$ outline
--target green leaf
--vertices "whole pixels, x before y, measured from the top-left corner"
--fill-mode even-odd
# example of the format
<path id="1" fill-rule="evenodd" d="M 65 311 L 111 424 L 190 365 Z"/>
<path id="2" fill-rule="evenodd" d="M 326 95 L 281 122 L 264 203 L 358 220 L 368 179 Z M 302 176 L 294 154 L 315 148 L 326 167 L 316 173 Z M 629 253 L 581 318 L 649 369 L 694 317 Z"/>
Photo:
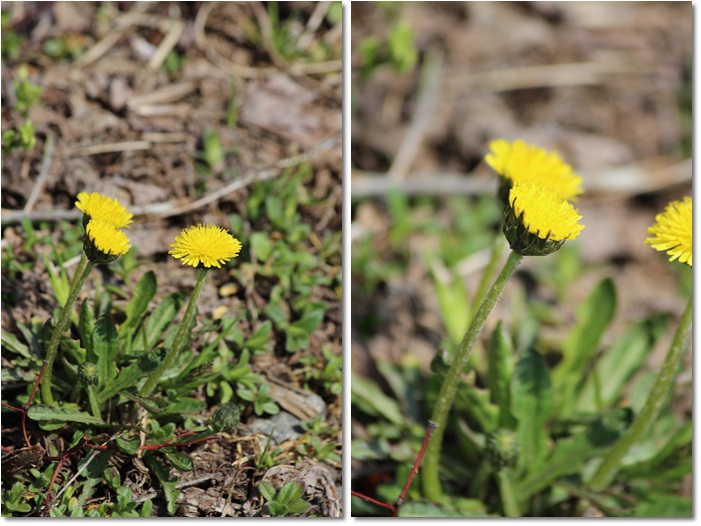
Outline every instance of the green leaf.
<path id="1" fill-rule="evenodd" d="M 43 405 L 32 405 L 27 412 L 27 417 L 36 421 L 47 421 L 72 422 L 103 425 L 104 421 L 100 418 L 95 417 L 87 413 L 75 410 L 57 407 L 51 407 Z"/>
<path id="2" fill-rule="evenodd" d="M 81 364 L 86 361 L 86 351 L 80 346 L 80 342 L 78 340 L 74 340 L 67 336 L 62 336 L 60 340 L 59 349 L 75 364 Z"/>
<path id="3" fill-rule="evenodd" d="M 105 470 L 103 476 L 105 481 L 109 487 L 116 491 L 122 485 L 121 481 L 121 477 L 119 471 L 114 465 Z"/>
<path id="4" fill-rule="evenodd" d="M 258 489 L 262 496 L 268 501 L 272 501 L 275 497 L 276 491 L 273 485 L 266 481 L 262 480 L 259 484 Z"/>
<path id="5" fill-rule="evenodd" d="M 176 487 L 177 480 L 171 479 L 168 471 L 158 459 L 150 454 L 144 456 L 144 459 L 151 470 L 155 474 L 162 486 L 167 504 L 167 511 L 170 515 L 174 515 L 177 509 L 177 498 L 180 492 Z"/>
<path id="6" fill-rule="evenodd" d="M 623 433 L 630 423 L 630 411 L 626 409 L 618 409 L 612 413 L 598 419 L 583 432 L 578 432 L 573 436 L 559 441 L 547 461 L 534 471 L 530 471 L 527 477 L 516 485 L 516 493 L 521 501 L 525 501 L 535 494 L 545 489 L 558 479 L 567 475 L 579 473 L 584 462 L 600 454 L 615 442 Z"/>
<path id="7" fill-rule="evenodd" d="M 553 402 L 551 384 L 546 365 L 540 355 L 534 349 L 528 349 L 516 365 L 511 386 L 512 414 L 518 420 L 517 433 L 520 448 L 519 467 L 524 467 L 532 469 L 546 456 L 548 449 L 548 434 L 546 428 L 547 421 L 553 412 Z"/>
<path id="8" fill-rule="evenodd" d="M 116 326 L 111 316 L 107 315 L 102 315 L 97 320 L 93 334 L 93 346 L 92 352 L 87 353 L 87 361 L 97 364 L 98 370 L 98 386 L 103 387 L 109 384 L 117 375 L 117 369 L 115 364 L 115 360 L 119 351 L 119 345 Z"/>
<path id="9" fill-rule="evenodd" d="M 691 518 L 693 510 L 692 501 L 688 498 L 672 494 L 653 493 L 648 495 L 635 506 L 634 516 L 641 517 L 662 517 L 667 518 L 678 517 Z"/>
<path id="10" fill-rule="evenodd" d="M 269 502 L 269 509 L 271 514 L 275 517 L 283 517 L 288 515 L 288 505 L 280 503 L 276 501 Z"/>
<path id="11" fill-rule="evenodd" d="M 117 510 L 122 513 L 131 511 L 135 508 L 137 504 L 132 501 L 133 495 L 130 488 L 126 486 L 121 486 L 117 491 Z"/>
<path id="12" fill-rule="evenodd" d="M 145 350 L 149 350 L 155 347 L 159 340 L 163 339 L 164 333 L 184 304 L 187 296 L 182 292 L 175 292 L 168 295 L 154 310 L 144 322 L 139 332 L 134 340 L 136 345 L 138 345 L 145 340 Z"/>
<path id="13" fill-rule="evenodd" d="M 116 444 L 119 450 L 126 454 L 131 455 L 135 455 L 138 451 L 140 447 L 141 443 L 141 439 L 138 437 L 129 437 L 119 436 L 116 440 Z"/>
<path id="14" fill-rule="evenodd" d="M 137 384 L 140 379 L 145 377 L 157 367 L 161 360 L 160 355 L 156 350 L 140 358 L 121 370 L 119 376 L 102 390 L 98 394 L 98 400 L 101 404 L 121 391 L 125 390 Z"/>
<path id="15" fill-rule="evenodd" d="M 577 412 L 598 412 L 602 409 L 612 406 L 620 397 L 628 381 L 641 367 L 651 352 L 659 336 L 660 328 L 666 325 L 666 316 L 656 315 L 643 322 L 629 327 L 623 335 L 603 355 L 592 372 L 587 378 L 580 395 Z M 600 403 L 601 407 L 598 406 L 597 399 Z"/>
<path id="16" fill-rule="evenodd" d="M 167 460 L 169 460 L 173 466 L 177 469 L 184 471 L 192 471 L 194 468 L 194 464 L 192 460 L 185 454 L 168 448 L 163 449 L 163 453 Z"/>
<path id="17" fill-rule="evenodd" d="M 151 517 L 153 508 L 153 501 L 151 500 L 146 500 L 143 504 L 140 512 L 140 516 L 143 517 Z"/>
<path id="18" fill-rule="evenodd" d="M 483 389 L 477 388 L 474 384 L 474 375 L 471 383 L 461 381 L 458 388 L 455 404 L 456 408 L 463 414 L 469 415 L 472 420 L 476 421 L 483 432 L 487 433 L 496 429 L 498 424 L 499 412 L 498 407 L 489 402 L 489 392 Z"/>
<path id="19" fill-rule="evenodd" d="M 408 501 L 400 507 L 398 517 L 419 517 L 424 518 L 447 517 L 489 517 L 484 508 L 484 504 L 480 501 L 476 499 L 456 499 L 455 502 L 440 504 L 424 501 Z"/>
<path id="20" fill-rule="evenodd" d="M 449 282 L 441 279 L 433 266 L 431 266 L 433 279 L 434 289 L 436 292 L 441 319 L 452 341 L 456 346 L 460 343 L 467 330 L 470 320 L 470 302 L 464 282 L 460 276 L 454 272 Z"/>
<path id="21" fill-rule="evenodd" d="M 87 299 L 81 304 L 79 319 L 79 334 L 81 342 L 87 353 L 92 355 L 93 351 L 93 335 L 96 322 L 92 309 L 91 309 Z"/>
<path id="22" fill-rule="evenodd" d="M 136 330 L 138 325 L 145 313 L 151 300 L 154 296 L 157 289 L 157 280 L 154 271 L 148 271 L 139 281 L 134 289 L 132 299 L 125 308 L 126 318 L 125 322 L 120 326 L 119 333 L 120 342 L 125 352 L 130 352 L 132 343 L 132 336 Z"/>
<path id="23" fill-rule="evenodd" d="M 513 518 L 513 517 L 521 517 L 521 512 L 517 501 L 515 492 L 513 490 L 513 473 L 511 469 L 502 469 L 497 472 L 496 477 L 499 488 L 504 516 Z"/>
<path id="24" fill-rule="evenodd" d="M 641 478 L 649 474 L 658 473 L 670 464 L 674 464 L 675 458 L 678 453 L 682 460 L 686 457 L 690 457 L 693 433 L 693 427 L 691 422 L 688 422 L 673 434 L 665 433 L 666 441 L 662 446 L 656 436 L 651 438 L 656 447 L 656 452 L 651 458 L 623 466 L 622 471 L 627 477 L 634 478 Z"/>
<path id="25" fill-rule="evenodd" d="M 301 499 L 299 499 L 289 503 L 289 510 L 290 514 L 295 515 L 299 515 L 303 514 L 307 512 L 311 509 L 311 504 Z"/>
<path id="26" fill-rule="evenodd" d="M 563 358 L 554 371 L 553 382 L 557 390 L 559 403 L 563 404 L 562 413 L 566 415 L 570 414 L 576 400 L 575 392 L 588 363 L 596 354 L 599 349 L 600 341 L 606 329 L 613 319 L 616 308 L 616 293 L 613 281 L 609 278 L 604 278 L 578 309 L 577 324 L 567 337 L 563 344 Z"/>
<path id="27" fill-rule="evenodd" d="M 289 502 L 293 500 L 297 499 L 301 497 L 303 493 L 303 488 L 301 484 L 293 482 L 286 482 L 282 487 L 279 492 L 278 496 L 276 500 L 283 502 Z"/>
<path id="28" fill-rule="evenodd" d="M 49 275 L 50 281 L 54 295 L 60 305 L 64 305 L 66 302 L 70 294 L 70 283 L 65 269 L 61 266 L 59 275 L 54 271 L 55 267 L 49 260 L 46 254 L 42 254 L 42 258 L 46 269 Z"/>
<path id="29" fill-rule="evenodd" d="M 32 359 L 28 346 L 18 340 L 16 336 L 4 330 L 2 330 L 0 338 L 2 345 L 3 350 L 7 350 L 26 358 Z"/>
<path id="30" fill-rule="evenodd" d="M 182 397 L 170 403 L 163 412 L 163 414 L 180 414 L 197 413 L 203 410 L 208 405 L 204 401 L 193 398 Z"/>
<path id="31" fill-rule="evenodd" d="M 415 65 L 418 59 L 418 52 L 414 40 L 414 33 L 409 23 L 404 20 L 400 20 L 390 31 L 388 39 L 389 51 L 393 65 L 397 72 L 404 73 L 412 69 Z"/>
<path id="32" fill-rule="evenodd" d="M 266 197 L 265 201 L 266 215 L 271 222 L 276 228 L 280 228 L 284 226 L 283 205 L 281 199 L 277 195 L 271 194 Z"/>
<path id="33" fill-rule="evenodd" d="M 352 374 L 351 385 L 351 396 L 352 404 L 361 405 L 364 411 L 375 416 L 381 415 L 394 424 L 404 426 L 405 421 L 398 403 L 383 392 L 380 389 L 374 382 Z"/>
<path id="34" fill-rule="evenodd" d="M 2 502 L 3 506 L 12 511 L 19 513 L 26 513 L 30 512 L 32 508 L 24 496 L 25 490 L 23 484 L 20 482 L 15 482 L 10 490 L 5 494 Z"/>
<path id="35" fill-rule="evenodd" d="M 286 330 L 296 336 L 307 336 L 319 327 L 324 317 L 325 311 L 324 309 L 315 309 L 290 325 Z"/>
<path id="36" fill-rule="evenodd" d="M 273 244 L 268 235 L 268 234 L 261 232 L 255 232 L 251 234 L 249 241 L 251 249 L 257 260 L 263 263 L 267 262 L 272 254 Z"/>
<path id="37" fill-rule="evenodd" d="M 246 349 L 257 350 L 265 349 L 271 340 L 272 328 L 272 324 L 270 320 L 267 320 L 259 326 L 251 337 L 246 340 L 244 346 Z"/>
<path id="38" fill-rule="evenodd" d="M 515 429 L 515 422 L 511 412 L 511 382 L 515 365 L 514 352 L 510 341 L 500 321 L 494 331 L 490 339 L 488 351 L 488 368 L 486 381 L 491 395 L 491 399 L 499 408 L 499 427 Z"/>

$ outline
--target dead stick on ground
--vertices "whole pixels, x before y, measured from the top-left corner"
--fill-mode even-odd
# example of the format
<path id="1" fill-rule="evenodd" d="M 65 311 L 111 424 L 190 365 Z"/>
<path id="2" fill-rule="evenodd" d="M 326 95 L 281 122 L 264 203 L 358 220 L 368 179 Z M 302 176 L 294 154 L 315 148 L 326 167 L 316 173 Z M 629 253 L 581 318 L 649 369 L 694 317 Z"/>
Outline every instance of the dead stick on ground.
<path id="1" fill-rule="evenodd" d="M 149 62 L 148 67 L 153 70 L 158 69 L 166 59 L 168 55 L 177 44 L 185 28 L 185 23 L 181 20 L 174 20 L 170 29 L 159 46 L 156 52 Z"/>
<path id="2" fill-rule="evenodd" d="M 195 478 L 187 480 L 181 480 L 175 485 L 175 489 L 181 489 L 197 485 L 203 482 L 206 482 L 212 480 L 213 476 L 209 474 L 205 474 Z M 138 503 L 153 499 L 157 497 L 163 491 L 155 491 L 139 496 L 133 496 L 132 501 Z"/>
<path id="3" fill-rule="evenodd" d="M 207 57 L 214 65 L 241 78 L 252 79 L 258 78 L 270 72 L 275 70 L 275 68 L 260 68 L 244 66 L 235 63 L 218 53 L 208 42 L 205 30 L 207 18 L 217 3 L 207 2 L 202 5 L 198 12 L 194 23 L 195 41 L 197 46 Z"/>
<path id="4" fill-rule="evenodd" d="M 185 213 L 215 202 L 227 195 L 243 188 L 255 182 L 259 182 L 271 179 L 277 176 L 285 169 L 306 161 L 340 144 L 341 138 L 340 133 L 319 143 L 308 152 L 284 160 L 277 163 L 270 169 L 258 171 L 253 171 L 234 181 L 223 188 L 193 202 L 156 214 L 159 218 L 168 217 Z"/>
<path id="5" fill-rule="evenodd" d="M 75 64 L 78 67 L 86 67 L 99 59 L 113 47 L 127 32 L 132 26 L 136 24 L 142 15 L 141 11 L 143 10 L 144 6 L 139 7 L 137 3 L 136 8 L 118 18 L 115 22 L 113 30 L 98 42 L 78 59 Z"/>
<path id="6" fill-rule="evenodd" d="M 439 51 L 432 51 L 427 54 L 422 73 L 419 97 L 415 113 L 410 127 L 405 136 L 388 173 L 390 181 L 395 182 L 403 180 L 406 176 L 412 163 L 420 149 L 430 119 L 433 114 L 442 74 L 443 57 Z"/>
<path id="7" fill-rule="evenodd" d="M 466 71 L 447 76 L 445 83 L 447 89 L 452 90 L 468 91 L 473 93 L 488 92 L 500 92 L 531 88 L 571 86 L 600 84 L 611 78 L 612 75 L 639 75 L 656 73 L 655 68 L 642 64 L 637 64 L 631 59 L 631 61 L 566 63 L 497 69 L 489 71 Z"/>
<path id="8" fill-rule="evenodd" d="M 311 160 L 340 145 L 342 138 L 340 133 L 317 143 L 307 152 L 279 161 L 269 168 L 261 170 L 253 170 L 221 189 L 211 193 L 193 202 L 184 204 L 170 202 L 130 207 L 130 211 L 137 217 L 147 216 L 155 218 L 162 218 L 189 212 L 215 202 L 225 196 L 236 191 L 240 190 L 253 183 L 268 180 L 280 175 L 285 169 Z M 33 222 L 40 221 L 75 220 L 83 215 L 80 211 L 66 210 L 53 210 L 51 211 L 35 211 L 27 213 L 22 211 L 3 211 L 1 218 L 2 224 L 19 223 L 24 216 Z"/>
<path id="9" fill-rule="evenodd" d="M 77 478 L 89 465 L 94 459 L 102 450 L 94 449 L 89 457 L 71 478 L 62 488 L 52 500 L 55 501 L 59 501 L 60 497 L 66 490 Z M 118 437 L 122 433 L 120 430 L 111 437 L 102 445 L 105 446 Z"/>
<path id="10" fill-rule="evenodd" d="M 299 38 L 296 46 L 299 51 L 305 51 L 309 46 L 313 40 L 316 32 L 323 21 L 332 3 L 328 1 L 322 1 L 317 3 L 316 7 L 309 19 L 306 26 L 305 30 Z"/>
<path id="11" fill-rule="evenodd" d="M 53 157 L 54 149 L 54 139 L 53 134 L 49 132 L 46 137 L 43 159 L 39 175 L 23 210 L 25 212 L 31 211 L 40 194 L 46 180 Z"/>
<path id="12" fill-rule="evenodd" d="M 107 153 L 113 153 L 129 151 L 146 150 L 150 149 L 153 145 L 147 141 L 126 141 L 117 143 L 99 144 L 91 145 L 83 147 L 77 147 L 66 152 L 66 156 L 73 157 L 97 155 Z"/>

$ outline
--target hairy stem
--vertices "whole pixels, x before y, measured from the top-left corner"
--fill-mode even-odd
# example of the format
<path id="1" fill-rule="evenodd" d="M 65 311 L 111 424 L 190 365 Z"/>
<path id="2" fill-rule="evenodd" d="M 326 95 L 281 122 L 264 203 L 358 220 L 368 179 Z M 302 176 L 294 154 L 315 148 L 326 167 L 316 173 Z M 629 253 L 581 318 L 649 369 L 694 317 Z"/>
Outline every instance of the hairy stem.
<path id="1" fill-rule="evenodd" d="M 646 402 L 633 424 L 605 455 L 602 462 L 589 482 L 589 487 L 593 490 L 599 492 L 606 488 L 618 470 L 623 459 L 633 445 L 641 439 L 645 433 L 648 433 L 659 414 L 666 394 L 670 388 L 676 375 L 675 373 L 687 347 L 686 343 L 692 324 L 692 298 L 690 298 L 675 333 L 661 370 Z"/>
<path id="2" fill-rule="evenodd" d="M 147 397 L 152 393 L 159 381 L 162 375 L 168 370 L 178 353 L 184 345 L 186 336 L 193 317 L 196 310 L 196 304 L 203 287 L 207 274 L 207 270 L 203 268 L 197 268 L 197 281 L 186 310 L 173 343 L 167 352 L 165 358 L 157 368 L 153 371 L 140 391 L 140 396 Z"/>
<path id="3" fill-rule="evenodd" d="M 439 478 L 440 452 L 448 415 L 453 404 L 463 372 L 469 360 L 472 349 L 489 315 L 497 301 L 504 287 L 515 270 L 523 257 L 512 251 L 496 281 L 483 300 L 458 348 L 454 359 L 442 383 L 441 389 L 436 402 L 431 420 L 438 425 L 433 438 L 429 444 L 426 453 L 422 480 L 424 493 L 427 498 L 438 502 L 442 496 Z"/>
<path id="4" fill-rule="evenodd" d="M 80 292 L 95 264 L 86 259 L 82 272 L 78 278 L 74 277 L 69 296 L 67 301 L 62 310 L 45 355 L 46 365 L 43 377 L 41 383 L 41 392 L 42 402 L 50 406 L 55 404 L 51 391 L 52 370 L 61 337 L 70 319 L 73 306 Z M 83 258 L 79 264 L 78 272 L 80 271 Z"/>

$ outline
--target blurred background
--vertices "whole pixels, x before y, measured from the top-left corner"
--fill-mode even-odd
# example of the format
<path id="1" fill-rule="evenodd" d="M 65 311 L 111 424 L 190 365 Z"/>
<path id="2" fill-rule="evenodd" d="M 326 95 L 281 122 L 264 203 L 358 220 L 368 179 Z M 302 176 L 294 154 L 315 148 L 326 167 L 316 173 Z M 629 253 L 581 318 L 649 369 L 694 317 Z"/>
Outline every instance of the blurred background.
<path id="1" fill-rule="evenodd" d="M 548 258 L 526 257 L 482 333 L 488 335 L 501 318 L 514 335 L 539 330 L 541 351 L 547 358 L 577 319 L 577 307 L 604 277 L 614 280 L 618 310 L 601 343 L 605 350 L 630 324 L 662 315 L 660 339 L 631 372 L 623 403 L 635 405 L 645 391 L 645 379 L 657 370 L 691 290 L 691 268 L 671 262 L 644 243 L 648 228 L 670 200 L 691 194 L 692 40 L 692 4 L 687 2 L 376 2 L 351 5 L 352 81 L 351 131 L 352 239 L 351 301 L 353 386 L 352 421 L 354 490 L 376 493 L 378 481 L 394 479 L 396 463 L 412 462 L 430 412 L 422 395 L 432 359 L 441 351 L 449 352 L 465 331 L 468 311 L 458 312 L 462 299 L 473 298 L 502 214 L 494 196 L 498 178 L 483 160 L 492 139 L 522 140 L 559 153 L 583 177 L 585 193 L 576 204 L 585 227 L 579 238 Z M 691 353 L 671 403 L 680 422 L 691 415 Z M 388 414 L 380 395 L 397 400 L 402 420 L 391 430 L 376 423 Z M 691 495 L 691 474 L 677 479 L 676 492 Z M 478 348 L 472 360 L 477 373 L 486 358 Z"/>

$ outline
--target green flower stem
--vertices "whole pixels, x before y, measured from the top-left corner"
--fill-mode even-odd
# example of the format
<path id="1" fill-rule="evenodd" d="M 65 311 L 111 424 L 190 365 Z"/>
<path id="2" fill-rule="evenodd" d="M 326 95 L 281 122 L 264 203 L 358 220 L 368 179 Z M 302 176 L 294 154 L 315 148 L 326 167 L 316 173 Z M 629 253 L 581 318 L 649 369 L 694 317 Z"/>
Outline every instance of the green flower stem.
<path id="1" fill-rule="evenodd" d="M 92 415 L 97 418 L 101 417 L 100 405 L 98 401 L 96 390 L 95 386 L 91 385 L 86 387 L 88 398 Z"/>
<path id="2" fill-rule="evenodd" d="M 88 261 L 87 255 L 86 255 L 85 251 L 82 251 L 80 259 L 77 266 L 72 280 L 70 284 L 70 291 L 74 288 L 76 284 L 83 272 Z"/>
<path id="3" fill-rule="evenodd" d="M 51 406 L 55 404 L 51 391 L 52 369 L 56 356 L 60 339 L 70 319 L 73 306 L 88 276 L 96 264 L 86 260 L 86 262 L 81 273 L 78 278 L 74 278 L 68 299 L 62 310 L 55 328 L 46 353 L 45 359 L 47 363 L 41 382 L 41 397 L 44 404 Z M 78 270 L 80 270 L 83 259 L 81 258 Z"/>
<path id="4" fill-rule="evenodd" d="M 196 309 L 197 300 L 202 290 L 207 274 L 207 270 L 203 268 L 197 268 L 197 281 L 186 310 L 174 340 L 164 359 L 158 367 L 153 371 L 140 391 L 141 397 L 149 397 L 158 383 L 161 377 L 171 365 L 177 354 L 183 346 L 188 330 Z"/>
<path id="5" fill-rule="evenodd" d="M 512 250 L 502 270 L 491 289 L 487 294 L 473 318 L 471 324 L 457 350 L 456 355 L 444 380 L 430 420 L 436 422 L 438 426 L 431 441 L 428 446 L 424 462 L 422 481 L 425 497 L 438 502 L 441 497 L 441 491 L 438 471 L 439 473 L 441 445 L 446 426 L 447 418 L 454 401 L 463 372 L 469 360 L 472 349 L 487 319 L 503 289 L 523 257 Z"/>
<path id="6" fill-rule="evenodd" d="M 70 285 L 71 289 L 74 287 L 83 271 L 88 260 L 86 253 L 84 251 L 81 253 L 81 257 L 78 263 L 77 267 Z"/>
<path id="7" fill-rule="evenodd" d="M 686 342 L 692 323 L 692 299 L 690 298 L 673 338 L 671 345 L 660 372 L 645 404 L 632 425 L 607 453 L 589 483 L 589 487 L 594 491 L 599 492 L 605 489 L 617 471 L 624 457 L 630 449 L 644 434 L 648 433 L 652 425 L 659 414 L 666 394 L 673 382 L 680 362 L 687 348 Z"/>
<path id="8" fill-rule="evenodd" d="M 511 472 L 505 469 L 502 469 L 497 472 L 497 480 L 500 492 L 503 508 L 504 516 L 512 518 L 517 517 L 521 517 L 521 515 L 516 497 L 514 491 L 512 481 Z"/>
<path id="9" fill-rule="evenodd" d="M 491 465 L 484 459 L 480 464 L 476 474 L 471 478 L 468 494 L 469 498 L 479 498 L 484 487 L 493 471 Z"/>
<path id="10" fill-rule="evenodd" d="M 483 300 L 492 277 L 502 252 L 502 248 L 504 244 L 505 238 L 501 232 L 503 228 L 503 221 L 492 244 L 490 258 L 483 272 L 474 297 L 472 305 L 475 306 L 479 306 Z"/>

